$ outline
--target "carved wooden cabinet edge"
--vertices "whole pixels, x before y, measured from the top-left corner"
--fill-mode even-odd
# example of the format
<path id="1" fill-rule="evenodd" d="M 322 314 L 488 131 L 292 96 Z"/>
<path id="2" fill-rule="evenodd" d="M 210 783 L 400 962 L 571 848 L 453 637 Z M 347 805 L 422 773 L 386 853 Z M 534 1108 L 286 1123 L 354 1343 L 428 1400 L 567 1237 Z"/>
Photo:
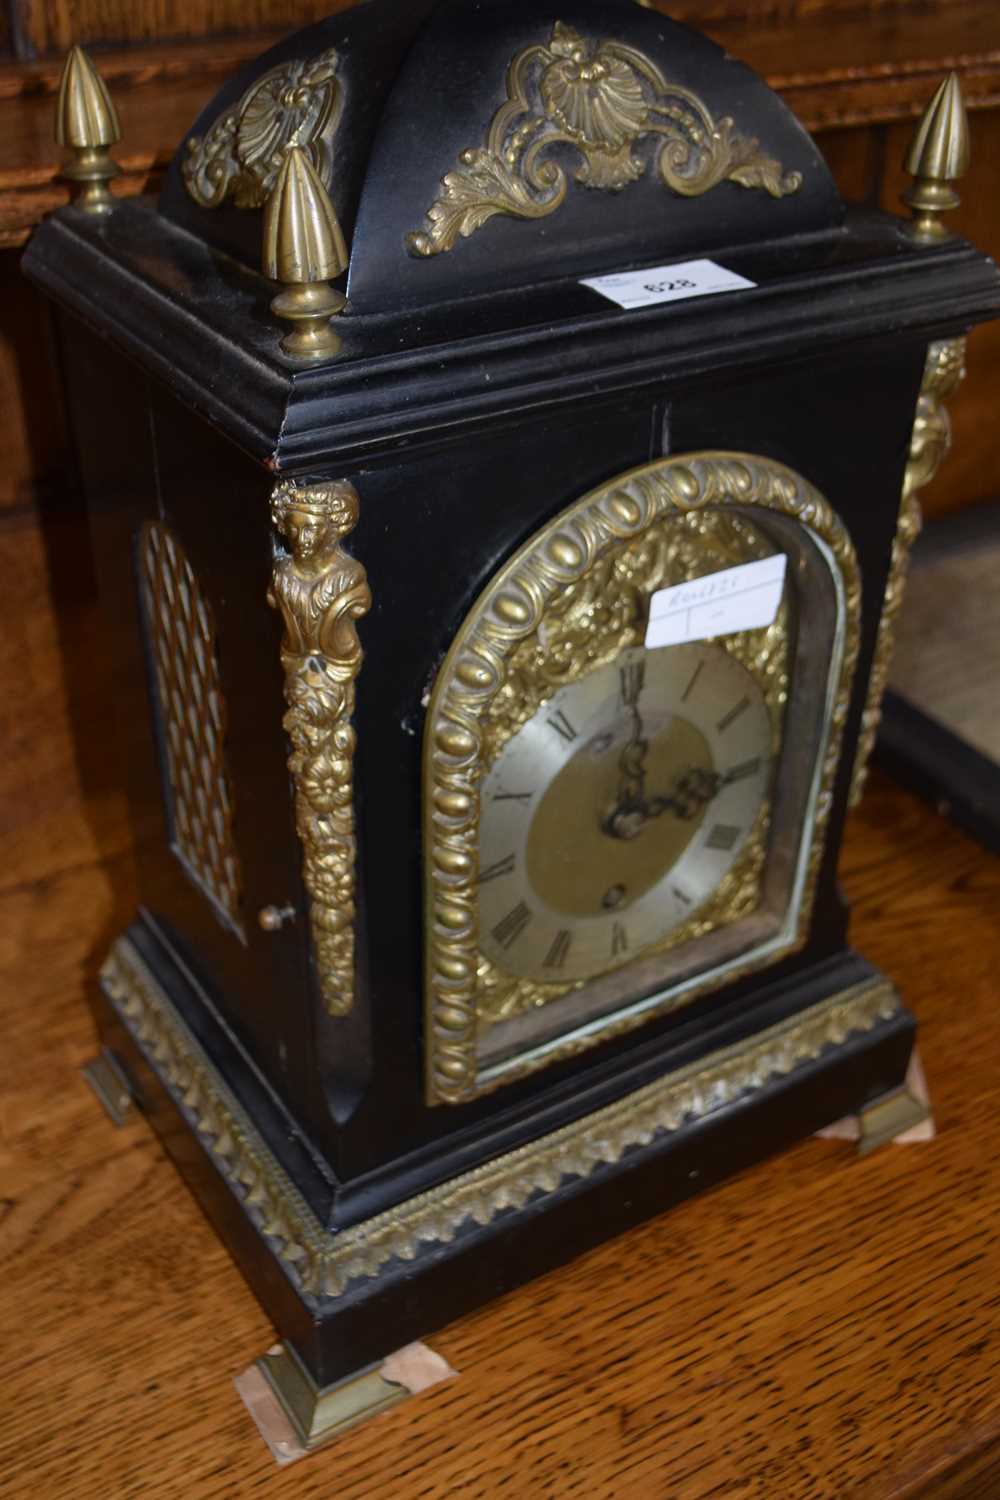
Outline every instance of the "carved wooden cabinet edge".
<path id="1" fill-rule="evenodd" d="M 816 802 L 811 844 L 800 907 L 803 922 L 809 913 L 821 862 L 859 641 L 860 583 L 856 556 L 846 530 L 824 498 L 798 474 L 781 464 L 754 455 L 702 452 L 665 459 L 621 475 L 582 498 L 534 536 L 527 548 L 486 587 L 490 608 L 474 607 L 439 675 L 428 710 L 426 747 L 427 973 L 427 1102 L 458 1104 L 484 1091 L 477 1060 L 477 1000 L 478 924 L 474 865 L 478 847 L 481 710 L 504 680 L 508 651 L 535 628 L 541 604 L 567 583 L 583 578 L 608 546 L 640 534 L 660 516 L 690 511 L 712 504 L 755 506 L 794 517 L 819 535 L 829 547 L 840 570 L 844 593 L 844 640 Z M 596 1036 L 571 1037 L 545 1055 L 547 1064 L 638 1026 L 647 1016 L 626 1015 Z M 751 959 L 743 973 L 760 965 Z M 522 1073 L 534 1070 L 529 1059 Z"/>
<path id="2" fill-rule="evenodd" d="M 378 1276 L 390 1260 L 411 1263 L 426 1246 L 449 1244 L 464 1230 L 486 1225 L 538 1195 L 556 1193 L 568 1178 L 587 1178 L 624 1155 L 744 1097 L 896 1016 L 902 1007 L 894 987 L 883 978 L 866 979 L 745 1040 L 642 1087 L 610 1105 L 348 1229 L 332 1233 L 321 1226 L 128 939 L 119 938 L 100 973 L 104 993 L 211 1156 L 214 1165 L 304 1292 L 318 1301 L 340 1297 L 353 1282 Z"/>
<path id="3" fill-rule="evenodd" d="M 951 423 L 944 402 L 954 394 L 965 375 L 965 338 L 934 342 L 929 346 L 915 415 L 895 537 L 892 544 L 891 557 L 850 790 L 850 806 L 856 806 L 863 795 L 871 754 L 876 740 L 893 652 L 896 625 L 906 586 L 911 550 L 923 525 L 918 493 L 932 481 L 951 446 Z"/>
<path id="4" fill-rule="evenodd" d="M 344 551 L 339 542 L 357 525 L 359 505 L 357 491 L 346 481 L 300 487 L 286 480 L 275 487 L 271 502 L 272 523 L 288 547 L 276 547 L 268 604 L 280 611 L 285 626 L 281 647 L 287 709 L 283 722 L 291 744 L 288 766 L 294 780 L 296 827 L 303 851 L 303 879 L 309 895 L 314 960 L 324 1004 L 332 1016 L 346 1015 L 352 1007 L 355 987 L 355 842 L 353 799 L 353 781 L 355 681 L 363 659 L 355 622 L 370 610 L 372 600 L 364 566 Z"/>

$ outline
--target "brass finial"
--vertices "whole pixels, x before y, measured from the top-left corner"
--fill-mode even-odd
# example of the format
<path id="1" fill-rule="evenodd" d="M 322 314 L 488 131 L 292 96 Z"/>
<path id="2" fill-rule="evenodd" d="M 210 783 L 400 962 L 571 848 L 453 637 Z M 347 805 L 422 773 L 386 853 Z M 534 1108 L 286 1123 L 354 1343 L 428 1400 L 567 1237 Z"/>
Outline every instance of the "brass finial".
<path id="1" fill-rule="evenodd" d="M 941 222 L 942 214 L 958 207 L 961 201 L 958 194 L 949 184 L 963 176 L 969 165 L 969 136 L 967 116 L 958 77 L 953 71 L 940 85 L 921 117 L 905 160 L 905 169 L 916 179 L 913 185 L 903 196 L 903 201 L 913 210 L 914 218 L 909 230 L 913 237 L 925 243 L 946 239 L 951 232 Z"/>
<path id="2" fill-rule="evenodd" d="M 317 359 L 331 356 L 339 350 L 341 341 L 330 325 L 330 318 L 344 307 L 346 298 L 326 283 L 345 272 L 348 264 L 347 250 L 332 202 L 306 151 L 297 145 L 288 149 L 274 189 L 265 207 L 263 267 L 265 275 L 287 286 L 271 303 L 272 311 L 293 323 L 293 329 L 280 343 L 285 353 L 296 359 Z"/>
<path id="3" fill-rule="evenodd" d="M 60 79 L 56 119 L 56 140 L 59 145 L 71 147 L 75 156 L 62 173 L 75 185 L 74 200 L 78 207 L 92 213 L 104 213 L 111 209 L 115 201 L 107 185 L 120 171 L 109 155 L 107 148 L 121 140 L 121 129 L 117 113 L 104 82 L 85 52 L 75 45 L 68 54 Z"/>

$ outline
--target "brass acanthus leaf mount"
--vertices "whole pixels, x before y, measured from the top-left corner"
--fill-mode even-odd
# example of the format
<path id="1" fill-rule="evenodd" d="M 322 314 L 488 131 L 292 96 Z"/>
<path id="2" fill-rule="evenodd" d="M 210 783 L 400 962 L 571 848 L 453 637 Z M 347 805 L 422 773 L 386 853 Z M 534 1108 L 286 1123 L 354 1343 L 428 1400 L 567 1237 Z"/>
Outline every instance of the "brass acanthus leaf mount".
<path id="1" fill-rule="evenodd" d="M 86 212 L 98 214 L 111 211 L 115 201 L 107 185 L 121 171 L 109 155 L 109 147 L 121 141 L 121 127 L 115 106 L 100 75 L 82 48 L 74 46 L 68 54 L 60 79 L 56 115 L 55 137 L 58 145 L 71 147 L 74 159 L 63 168 L 63 175 L 73 184 L 75 205 Z"/>
<path id="2" fill-rule="evenodd" d="M 356 491 L 346 481 L 303 487 L 284 481 L 272 492 L 272 522 L 287 544 L 276 556 L 267 602 L 283 616 L 284 632 L 281 648 L 287 708 L 283 723 L 292 745 L 288 764 L 294 781 L 296 825 L 303 852 L 303 879 L 310 897 L 314 957 L 324 1004 L 332 1016 L 348 1014 L 354 999 L 355 837 L 353 803 L 354 711 L 355 683 L 363 658 L 355 622 L 369 611 L 372 601 L 364 566 L 341 549 L 341 541 L 356 525 L 360 505 Z"/>
<path id="3" fill-rule="evenodd" d="M 751 138 L 739 135 L 730 116 L 716 121 L 703 101 L 687 89 L 668 81 L 658 67 L 640 51 L 618 41 L 588 39 L 566 24 L 557 21 L 548 45 L 530 45 L 514 57 L 507 75 L 507 99 L 494 116 L 485 143 L 462 151 L 457 167 L 443 178 L 440 195 L 428 211 L 426 227 L 406 237 L 411 254 L 425 257 L 448 251 L 500 213 L 523 219 L 541 219 L 553 213 L 564 203 L 569 185 L 565 169 L 545 151 L 562 143 L 577 149 L 584 160 L 574 173 L 577 184 L 617 192 L 644 176 L 648 166 L 633 150 L 645 136 L 660 138 L 655 166 L 664 185 L 680 196 L 697 197 L 727 180 L 748 188 L 760 188 L 777 198 L 796 192 L 803 181 L 799 172 L 787 172 Z"/>
<path id="4" fill-rule="evenodd" d="M 215 208 L 230 196 L 237 208 L 254 209 L 262 207 L 273 192 L 288 148 L 294 144 L 304 149 L 323 184 L 329 187 L 333 173 L 333 144 L 342 111 L 342 92 L 336 76 L 340 58 L 333 48 L 311 59 L 297 59 L 277 66 L 255 81 L 235 106 L 214 123 L 204 137 L 190 137 L 182 173 L 189 195 L 204 208 Z"/>
<path id="5" fill-rule="evenodd" d="M 863 795 L 870 757 L 876 740 L 893 653 L 897 621 L 906 586 L 911 550 L 923 525 L 918 493 L 932 481 L 951 446 L 951 424 L 945 403 L 957 389 L 965 375 L 965 338 L 935 342 L 929 346 L 912 433 L 896 532 L 892 546 L 890 565 L 850 790 L 850 806 L 858 805 Z"/>

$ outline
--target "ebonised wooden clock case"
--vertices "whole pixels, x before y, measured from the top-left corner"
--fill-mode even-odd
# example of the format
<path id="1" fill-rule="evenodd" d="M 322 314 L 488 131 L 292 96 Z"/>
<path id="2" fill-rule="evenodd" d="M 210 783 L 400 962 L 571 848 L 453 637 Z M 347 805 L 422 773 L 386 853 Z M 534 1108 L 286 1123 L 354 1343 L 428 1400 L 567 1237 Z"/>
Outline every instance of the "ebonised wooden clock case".
<path id="1" fill-rule="evenodd" d="M 406 1342 L 840 1116 L 899 1095 L 912 1048 L 913 1022 L 888 983 L 850 948 L 835 868 L 848 795 L 872 729 L 883 602 L 896 577 L 900 499 L 928 354 L 1000 309 L 995 267 L 960 239 L 920 245 L 894 217 L 844 207 L 816 150 L 774 94 L 706 40 L 627 0 L 576 0 L 551 11 L 509 0 L 457 0 L 401 7 L 374 0 L 295 36 L 226 85 L 183 145 L 160 203 L 121 200 L 106 214 L 61 210 L 34 237 L 25 268 L 51 295 L 104 593 L 141 881 L 141 910 L 105 966 L 101 1038 L 315 1387 L 327 1388 Z M 608 505 L 638 482 L 735 484 L 732 454 L 790 494 L 824 497 L 857 568 L 856 664 L 833 711 L 838 739 L 818 795 L 823 825 L 797 939 L 765 964 L 721 970 L 705 990 L 488 1087 L 472 1041 L 432 1052 L 441 1012 L 425 1006 L 435 909 L 426 869 L 437 813 L 425 806 L 442 663 L 489 581 L 586 495 Z M 259 264 L 262 201 L 282 159 L 238 152 L 254 128 L 308 144 L 351 251 L 339 355 L 308 365 L 285 357 Z M 550 169 L 447 245 L 447 182 L 513 97 L 519 57 Z M 747 278 L 754 289 L 626 311 L 581 283 L 580 277 L 708 257 Z M 295 642 L 295 594 L 311 587 L 301 530 L 312 518 L 325 535 L 336 588 L 350 603 L 324 638 L 322 608 Z M 575 91 L 586 68 L 616 85 L 610 124 L 581 126 Z M 670 170 L 705 171 L 708 110 L 719 180 L 695 193 L 670 188 Z M 680 168 L 657 156 L 652 103 L 682 136 Z M 309 784 L 303 745 L 315 729 L 324 772 Z M 745 154 L 722 161 L 726 116 Z"/>

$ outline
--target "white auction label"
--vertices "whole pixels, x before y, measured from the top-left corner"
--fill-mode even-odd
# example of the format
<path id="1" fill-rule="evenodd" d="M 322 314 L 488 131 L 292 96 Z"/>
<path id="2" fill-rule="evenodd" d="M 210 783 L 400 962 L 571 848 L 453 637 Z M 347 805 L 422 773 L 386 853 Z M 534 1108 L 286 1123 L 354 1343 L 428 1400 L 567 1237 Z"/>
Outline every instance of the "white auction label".
<path id="1" fill-rule="evenodd" d="M 787 559 L 783 552 L 773 556 L 704 576 L 692 581 L 659 590 L 652 595 L 645 644 L 648 649 L 706 639 L 770 625 L 775 618 L 782 595 Z"/>
<path id="2" fill-rule="evenodd" d="M 631 309 L 670 301 L 756 287 L 755 283 L 705 258 L 667 266 L 582 279 L 583 283 L 624 309 Z"/>

